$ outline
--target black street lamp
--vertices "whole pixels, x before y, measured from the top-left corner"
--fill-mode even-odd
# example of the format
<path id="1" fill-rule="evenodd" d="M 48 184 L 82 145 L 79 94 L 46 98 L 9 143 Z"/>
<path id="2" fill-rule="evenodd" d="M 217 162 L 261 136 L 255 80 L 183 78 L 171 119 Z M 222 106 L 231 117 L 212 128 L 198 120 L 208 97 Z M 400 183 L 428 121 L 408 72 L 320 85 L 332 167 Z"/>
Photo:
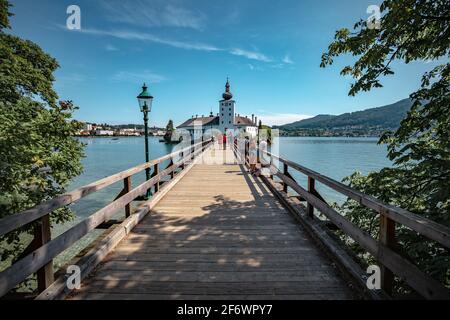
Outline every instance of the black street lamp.
<path id="1" fill-rule="evenodd" d="M 144 120 L 145 148 L 145 157 L 147 164 L 150 160 L 149 157 L 149 153 L 148 130 L 148 116 L 151 111 L 153 98 L 148 91 L 148 88 L 144 82 L 143 88 L 142 86 L 142 91 L 137 98 L 138 100 L 141 112 L 143 112 L 144 116 Z M 146 168 L 146 181 L 150 180 L 150 168 Z M 148 189 L 146 195 L 146 199 L 149 199 L 151 195 L 151 189 Z"/>

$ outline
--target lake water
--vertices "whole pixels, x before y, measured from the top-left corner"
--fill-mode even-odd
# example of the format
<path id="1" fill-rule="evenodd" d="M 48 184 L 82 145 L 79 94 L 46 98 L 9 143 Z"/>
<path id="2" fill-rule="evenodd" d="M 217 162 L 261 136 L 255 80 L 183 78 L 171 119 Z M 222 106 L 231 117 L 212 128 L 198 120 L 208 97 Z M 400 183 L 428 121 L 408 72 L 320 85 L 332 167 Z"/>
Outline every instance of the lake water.
<path id="1" fill-rule="evenodd" d="M 378 138 L 321 138 L 299 137 L 282 137 L 279 144 L 281 156 L 295 162 L 340 181 L 355 171 L 366 173 L 391 165 L 386 156 L 386 147 L 377 145 Z M 72 190 L 111 175 L 130 168 L 144 162 L 144 138 L 140 137 L 114 139 L 108 138 L 84 138 L 80 140 L 86 144 L 85 152 L 87 157 L 83 160 L 84 173 L 73 181 L 68 190 Z M 83 218 L 103 207 L 119 193 L 123 186 L 121 181 L 114 185 L 89 196 L 72 206 L 78 217 Z M 173 151 L 174 145 L 168 145 L 159 142 L 159 138 L 153 137 L 150 140 L 150 159 L 156 159 Z M 133 178 L 133 187 L 144 181 L 145 176 L 143 172 Z M 303 184 L 306 180 L 302 175 L 294 172 L 294 176 L 299 178 L 299 182 Z M 336 201 L 334 193 L 329 193 L 332 199 Z"/>
<path id="2" fill-rule="evenodd" d="M 300 164 L 315 171 L 339 181 L 357 171 L 367 174 L 372 171 L 376 171 L 391 165 L 390 161 L 387 157 L 387 149 L 385 145 L 377 145 L 378 138 L 369 138 L 323 137 L 282 137 L 280 140 L 280 155 L 284 158 Z M 343 202 L 345 198 L 327 187 L 317 183 L 317 189 L 328 202 Z M 307 178 L 302 174 L 291 170 L 291 173 L 303 187 L 307 187 Z"/>
<path id="3" fill-rule="evenodd" d="M 378 138 L 321 138 L 299 137 L 282 137 L 279 141 L 281 156 L 335 179 L 339 181 L 356 171 L 367 173 L 391 165 L 386 156 L 386 147 L 377 145 Z M 80 138 L 82 142 L 86 144 L 85 152 L 86 156 L 83 160 L 84 173 L 75 179 L 67 190 L 72 190 L 119 172 L 123 171 L 144 162 L 144 137 L 129 137 L 116 140 L 109 138 Z M 77 216 L 75 221 L 62 225 L 56 226 L 53 230 L 53 236 L 56 236 L 74 224 L 82 220 L 108 204 L 119 194 L 123 187 L 123 182 L 121 181 L 79 201 L 71 206 Z M 102 231 L 94 231 L 56 258 L 57 265 L 64 264 L 99 235 Z M 159 138 L 153 137 L 150 140 L 150 158 L 155 159 L 170 153 L 175 146 L 160 143 Z M 328 202 L 343 202 L 345 198 L 328 188 L 318 184 L 317 189 Z M 306 187 L 308 181 L 304 175 L 291 171 L 292 174 L 302 186 Z M 143 182 L 146 174 L 143 172 L 133 177 L 133 187 Z M 120 218 L 124 216 L 123 209 L 115 215 Z"/>

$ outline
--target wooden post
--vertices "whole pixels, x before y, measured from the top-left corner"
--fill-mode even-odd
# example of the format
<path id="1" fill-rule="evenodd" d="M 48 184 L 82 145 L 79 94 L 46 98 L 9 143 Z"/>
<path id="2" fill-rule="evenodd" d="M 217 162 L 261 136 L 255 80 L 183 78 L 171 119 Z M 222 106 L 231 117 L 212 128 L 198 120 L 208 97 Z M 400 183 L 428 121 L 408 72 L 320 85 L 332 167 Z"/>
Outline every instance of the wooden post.
<path id="1" fill-rule="evenodd" d="M 123 181 L 124 181 L 124 194 L 125 194 L 131 191 L 132 186 L 131 175 L 130 177 L 126 177 Z M 125 212 L 126 218 L 130 217 L 131 213 L 131 203 L 130 203 L 125 206 Z"/>
<path id="2" fill-rule="evenodd" d="M 312 178 L 308 176 L 308 191 L 310 194 L 314 194 L 315 188 L 315 180 Z M 312 204 L 308 202 L 307 205 L 307 213 L 309 217 L 313 218 L 314 216 L 314 208 Z"/>
<path id="3" fill-rule="evenodd" d="M 382 212 L 380 214 L 380 228 L 379 241 L 384 245 L 391 249 L 395 250 L 396 245 L 395 226 L 395 222 L 389 218 Z M 387 294 L 392 294 L 393 290 L 394 279 L 394 275 L 391 270 L 384 266 L 381 266 L 381 287 Z"/>
<path id="4" fill-rule="evenodd" d="M 173 169 L 170 173 L 170 176 L 172 180 L 174 177 L 174 172 Z M 172 166 L 173 166 L 174 162 L 173 164 L 173 159 L 171 159 L 170 162 L 169 167 Z"/>
<path id="5" fill-rule="evenodd" d="M 35 236 L 34 234 L 37 249 L 47 243 L 51 240 L 51 225 L 49 213 L 39 220 L 39 222 L 35 230 Z M 40 293 L 44 291 L 54 282 L 53 260 L 52 260 L 47 264 L 37 271 L 37 275 L 38 291 Z"/>
<path id="6" fill-rule="evenodd" d="M 273 174 L 272 174 L 273 158 L 274 157 L 270 156 L 269 166 L 269 170 L 271 174 L 270 175 L 270 179 L 273 180 L 274 178 Z"/>
<path id="7" fill-rule="evenodd" d="M 283 170 L 284 168 L 283 172 L 285 176 L 288 176 L 289 174 L 288 169 L 288 165 L 285 163 L 283 163 Z M 288 185 L 284 182 L 283 185 L 283 192 L 287 193 L 288 189 Z"/>
<path id="8" fill-rule="evenodd" d="M 154 168 L 153 177 L 159 174 L 159 163 L 156 163 L 154 166 Z M 154 186 L 155 190 L 155 194 L 156 193 L 159 191 L 160 187 L 160 182 L 156 182 Z"/>
<path id="9" fill-rule="evenodd" d="M 184 152 L 181 152 L 180 156 L 181 158 L 182 163 L 181 164 L 181 170 L 184 170 L 185 169 L 184 158 Z"/>

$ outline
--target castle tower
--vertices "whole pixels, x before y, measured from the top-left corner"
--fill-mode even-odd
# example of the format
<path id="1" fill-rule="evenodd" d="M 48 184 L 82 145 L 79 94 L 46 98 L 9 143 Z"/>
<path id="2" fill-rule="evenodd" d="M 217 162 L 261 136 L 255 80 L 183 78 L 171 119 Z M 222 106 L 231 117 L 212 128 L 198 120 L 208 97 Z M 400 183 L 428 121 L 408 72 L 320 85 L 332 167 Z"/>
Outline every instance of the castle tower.
<path id="1" fill-rule="evenodd" d="M 221 96 L 224 98 L 219 103 L 219 126 L 221 131 L 223 132 L 227 129 L 234 130 L 235 116 L 235 101 L 231 99 L 234 97 L 230 91 L 230 84 L 228 78 L 225 87 L 225 93 Z"/>

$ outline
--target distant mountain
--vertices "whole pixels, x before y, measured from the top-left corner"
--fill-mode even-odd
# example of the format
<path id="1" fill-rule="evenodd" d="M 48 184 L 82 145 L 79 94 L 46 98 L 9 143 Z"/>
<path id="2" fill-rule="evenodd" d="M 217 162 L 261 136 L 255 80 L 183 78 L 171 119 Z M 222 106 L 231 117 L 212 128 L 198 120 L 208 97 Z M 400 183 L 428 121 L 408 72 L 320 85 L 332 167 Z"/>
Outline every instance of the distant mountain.
<path id="1" fill-rule="evenodd" d="M 274 127 L 292 135 L 293 132 L 297 132 L 301 135 L 307 135 L 308 132 L 326 132 L 330 133 L 339 132 L 344 133 L 352 130 L 357 131 L 363 134 L 375 130 L 378 132 L 389 129 L 396 129 L 411 107 L 412 103 L 411 99 L 404 99 L 393 104 L 381 107 L 339 115 L 319 115 L 315 117 L 280 126 Z"/>

